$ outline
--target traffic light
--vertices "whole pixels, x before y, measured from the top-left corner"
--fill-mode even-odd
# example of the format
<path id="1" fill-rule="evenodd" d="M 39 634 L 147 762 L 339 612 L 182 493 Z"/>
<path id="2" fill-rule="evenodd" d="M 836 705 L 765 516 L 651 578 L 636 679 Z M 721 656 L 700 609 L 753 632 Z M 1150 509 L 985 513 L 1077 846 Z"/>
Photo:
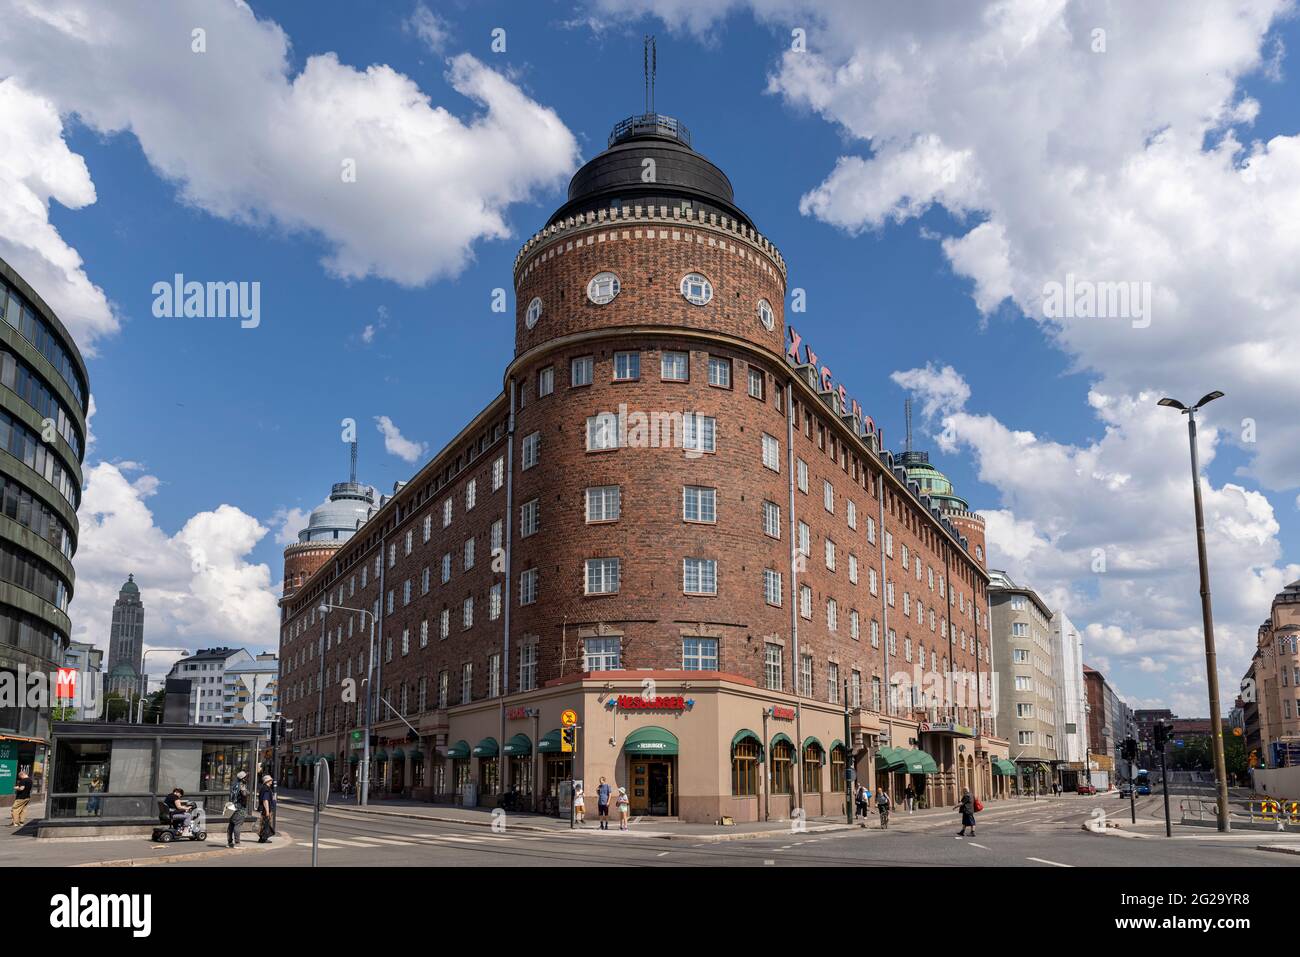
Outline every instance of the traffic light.
<path id="1" fill-rule="evenodd" d="M 561 751 L 564 753 L 573 753 L 576 749 L 576 729 L 572 727 L 561 728 Z"/>
<path id="2" fill-rule="evenodd" d="M 1123 743 L 1121 752 L 1123 759 L 1130 762 L 1136 760 L 1138 749 L 1137 741 L 1132 738 L 1127 738 Z"/>
<path id="3" fill-rule="evenodd" d="M 1163 753 L 1167 745 L 1169 729 L 1164 723 L 1156 723 L 1153 728 L 1154 747 L 1157 752 Z"/>

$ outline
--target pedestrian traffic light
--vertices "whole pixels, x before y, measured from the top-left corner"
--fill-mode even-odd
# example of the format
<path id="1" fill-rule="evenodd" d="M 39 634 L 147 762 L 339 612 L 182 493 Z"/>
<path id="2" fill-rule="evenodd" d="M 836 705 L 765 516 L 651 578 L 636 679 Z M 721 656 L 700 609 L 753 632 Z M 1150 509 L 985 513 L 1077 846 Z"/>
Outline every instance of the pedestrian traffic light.
<path id="1" fill-rule="evenodd" d="M 565 753 L 573 753 L 576 749 L 576 728 L 572 727 L 561 728 L 561 751 Z"/>
<path id="2" fill-rule="evenodd" d="M 1158 722 L 1153 727 L 1154 746 L 1157 751 L 1163 753 L 1167 744 L 1169 728 L 1163 722 Z"/>

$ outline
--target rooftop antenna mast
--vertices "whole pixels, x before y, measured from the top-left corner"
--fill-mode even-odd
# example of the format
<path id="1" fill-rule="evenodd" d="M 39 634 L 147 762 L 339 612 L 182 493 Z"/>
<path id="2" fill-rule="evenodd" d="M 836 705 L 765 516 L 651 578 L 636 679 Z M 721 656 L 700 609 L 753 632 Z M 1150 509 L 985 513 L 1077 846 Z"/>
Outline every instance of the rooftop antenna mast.
<path id="1" fill-rule="evenodd" d="M 350 444 L 350 484 L 357 484 L 357 441 L 354 439 Z"/>
<path id="2" fill-rule="evenodd" d="M 655 78 L 657 71 L 657 55 L 655 39 L 654 35 L 646 35 L 644 39 L 643 58 L 643 67 L 645 82 L 646 114 L 654 114 L 654 94 Z"/>
<path id="3" fill-rule="evenodd" d="M 906 451 L 910 453 L 913 449 L 912 436 L 912 401 L 908 397 L 905 402 L 906 440 Z"/>

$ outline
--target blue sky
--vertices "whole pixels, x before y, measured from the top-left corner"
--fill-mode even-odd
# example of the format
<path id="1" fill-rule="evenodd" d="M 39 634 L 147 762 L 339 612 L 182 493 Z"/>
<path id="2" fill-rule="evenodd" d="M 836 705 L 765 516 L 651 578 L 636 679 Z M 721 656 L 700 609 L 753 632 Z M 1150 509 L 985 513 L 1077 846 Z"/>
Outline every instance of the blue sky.
<path id="1" fill-rule="evenodd" d="M 1111 62 L 1134 72 L 1131 79 L 1108 79 L 1095 92 L 1011 52 L 1013 68 L 1000 80 L 995 66 L 977 82 L 946 74 L 952 50 L 988 50 L 988 22 L 933 27 L 926 19 L 833 3 L 824 14 L 780 2 L 756 17 L 744 3 L 596 0 L 590 4 L 252 2 L 261 25 L 278 24 L 291 45 L 286 78 L 292 83 L 313 58 L 332 53 L 349 73 L 384 64 L 465 125 L 496 109 L 457 90 L 449 59 L 467 53 L 538 107 L 552 111 L 588 160 L 619 118 L 642 110 L 641 34 L 658 33 L 657 109 L 684 120 L 696 147 L 730 175 L 739 204 L 784 253 L 808 314 L 787 316 L 900 448 L 905 388 L 891 376 L 913 370 L 907 381 L 933 414 L 918 417 L 918 447 L 928 448 L 975 508 L 996 510 L 1015 543 L 994 560 L 1068 606 L 1086 651 L 1136 702 L 1201 703 L 1190 498 L 1164 510 L 1159 554 L 1086 532 L 1106 506 L 1106 488 L 1043 499 L 1033 474 L 1058 483 L 1061 473 L 1124 474 L 1111 484 L 1136 515 L 1187 489 L 1182 422 L 1170 415 L 1168 442 L 1134 455 L 1148 418 L 1100 417 L 1089 390 L 1119 402 L 1145 388 L 1175 391 L 1187 400 L 1216 386 L 1230 393 L 1207 423 L 1225 428 L 1208 468 L 1224 547 L 1215 552 L 1217 580 L 1239 597 L 1226 602 L 1229 669 L 1238 676 L 1269 595 L 1294 577 L 1299 531 L 1295 482 L 1282 450 L 1258 461 L 1277 414 L 1233 392 L 1250 371 L 1195 356 L 1212 353 L 1205 319 L 1175 310 L 1170 366 L 1151 360 L 1149 382 L 1131 347 L 1072 329 L 1063 339 L 1025 309 L 1025 287 L 1078 260 L 1081 275 L 1096 248 L 1111 249 L 1131 213 L 1134 225 L 1179 246 L 1166 209 L 1127 206 L 1152 190 L 1111 188 L 1114 206 L 1080 220 L 1079 198 L 1054 213 L 1061 177 L 1025 182 L 1024 195 L 1002 181 L 1021 163 L 1033 173 L 1035 147 L 1057 162 L 1064 151 L 1052 137 L 1078 137 L 1076 169 L 1117 182 L 1142 162 L 1192 165 L 1227 133 L 1243 143 L 1286 140 L 1300 127 L 1300 101 L 1284 50 L 1300 47 L 1300 25 L 1283 11 L 1259 12 L 1256 24 L 1217 32 L 1224 55 L 1183 55 L 1176 31 L 1146 22 L 1109 24 Z M 245 521 L 230 561 L 231 580 L 260 596 L 262 616 L 217 622 L 230 608 L 217 599 L 187 596 L 183 568 L 153 603 L 150 642 L 190 646 L 228 638 L 251 646 L 276 644 L 264 613 L 279 577 L 285 509 L 309 510 L 347 473 L 347 450 L 339 438 L 341 418 L 360 422 L 360 478 L 385 491 L 406 478 L 496 394 L 513 347 L 513 300 L 510 313 L 490 309 L 493 289 L 509 287 L 518 245 L 560 204 L 575 162 L 558 138 L 538 150 L 541 173 L 495 203 L 510 235 L 471 235 L 463 263 L 417 283 L 376 276 L 342 277 L 324 263 L 338 248 L 341 225 L 313 223 L 312 202 L 290 215 L 272 199 L 297 185 L 272 162 L 262 191 L 226 208 L 200 154 L 253 155 L 268 132 L 234 112 L 204 119 L 210 102 L 181 82 L 155 94 L 190 125 L 173 139 L 124 84 L 120 98 L 93 88 L 118 82 L 91 65 L 78 82 L 0 57 L 0 71 L 57 108 L 67 151 L 80 156 L 94 185 L 95 202 L 73 209 L 49 203 L 49 223 L 76 253 L 118 328 L 91 336 L 95 355 L 87 359 L 96 407 L 88 471 L 99 462 L 116 463 L 118 504 L 103 507 L 72 611 L 86 633 L 100 635 L 113 592 L 135 570 L 150 604 L 150 569 L 132 567 L 133 547 L 196 542 L 192 519 L 231 506 L 266 530 L 260 538 Z M 154 318 L 151 287 L 182 272 L 187 279 L 261 282 L 261 326 L 242 330 L 235 320 Z M 856 87 L 833 72 L 856 62 L 887 62 L 891 42 L 903 74 L 929 75 L 935 89 L 989 85 L 987 97 L 918 103 L 914 120 L 887 82 Z M 1036 145 L 1007 116 L 977 113 L 999 98 L 1032 114 L 1036 89 L 1059 82 L 1060 126 Z M 956 187 L 926 186 L 916 138 L 934 133 L 963 170 Z M 1011 268 L 947 247 L 982 224 L 1006 226 Z M 1297 316 L 1293 289 L 1280 289 L 1250 341 L 1268 348 L 1278 316 Z M 428 446 L 412 463 L 387 452 L 374 420 L 387 415 L 406 439 Z M 1055 24 L 1085 42 L 1105 6 L 1073 3 Z M 186 32 L 211 10 L 239 20 L 226 3 L 183 3 L 173 26 Z M 791 26 L 807 25 L 817 65 L 810 71 L 789 54 Z M 531 160 L 528 122 L 509 117 L 518 146 L 514 178 L 527 180 Z M 1080 556 L 1115 543 L 1105 580 L 1080 570 Z M 394 187 L 394 219 L 426 189 L 417 176 Z M 1229 119 L 1196 125 L 1219 101 L 1259 105 Z M 864 161 L 865 177 L 846 185 L 833 177 L 842 157 Z M 216 47 L 205 54 L 232 76 L 253 67 Z M 1167 126 L 1185 139 L 1163 153 L 1141 140 Z M 1144 115 L 1124 114 L 1125 83 L 1142 83 Z M 1127 451 L 1086 450 L 1104 441 L 1108 427 L 1131 436 Z M 109 518 L 133 508 L 149 533 L 121 543 L 133 526 Z M 1233 181 L 1232 164 L 1196 172 L 1210 186 Z M 1261 422 L 1259 445 L 1236 441 L 1240 419 Z M 306 142 L 297 161 L 306 166 L 339 162 Z M 1219 72 L 1222 83 L 1196 89 L 1179 71 Z M 385 226 L 361 219 L 351 241 L 363 247 Z M 1224 227 L 1223 242 L 1267 243 L 1267 236 Z M 1110 276 L 1141 278 L 1166 266 L 1115 266 Z M 125 30 L 118 41 L 148 61 L 156 52 Z M 800 200 L 820 189 L 842 220 Z M 1016 463 L 1016 433 L 1033 433 L 1032 454 Z M 1010 285 L 991 302 L 976 301 L 978 288 Z M 507 31 L 505 53 L 492 52 L 492 30 Z M 1174 277 L 1181 310 L 1196 297 Z M 1278 166 L 1294 166 L 1295 154 L 1270 151 Z M 940 451 L 944 424 L 959 431 Z"/>

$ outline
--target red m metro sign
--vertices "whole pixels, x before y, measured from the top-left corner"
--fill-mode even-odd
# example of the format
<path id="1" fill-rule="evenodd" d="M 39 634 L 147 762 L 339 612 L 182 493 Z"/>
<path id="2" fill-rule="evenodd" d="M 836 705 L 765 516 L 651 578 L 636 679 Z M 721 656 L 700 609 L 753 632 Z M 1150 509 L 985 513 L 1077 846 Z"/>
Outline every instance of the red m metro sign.
<path id="1" fill-rule="evenodd" d="M 59 668 L 57 673 L 56 690 L 56 699 L 71 699 L 76 697 L 77 677 L 77 670 L 70 668 Z"/>

